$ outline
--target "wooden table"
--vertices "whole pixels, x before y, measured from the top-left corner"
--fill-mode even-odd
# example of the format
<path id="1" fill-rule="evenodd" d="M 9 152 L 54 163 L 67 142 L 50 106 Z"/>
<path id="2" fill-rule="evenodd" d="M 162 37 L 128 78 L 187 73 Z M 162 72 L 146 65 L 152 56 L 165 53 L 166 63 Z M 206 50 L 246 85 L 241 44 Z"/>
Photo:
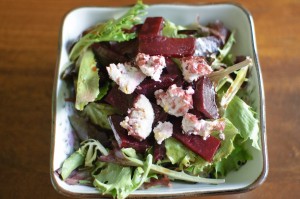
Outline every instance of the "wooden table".
<path id="1" fill-rule="evenodd" d="M 64 14 L 75 7 L 92 5 L 105 6 L 121 6 L 133 4 L 133 0 L 122 0 L 118 1 L 108 0 L 53 0 L 49 1 L 27 0 L 0 0 L 0 130 L 1 134 L 0 157 L 0 198 L 65 198 L 53 189 L 50 180 L 49 167 L 52 88 L 58 50 L 58 38 L 60 27 Z M 300 102 L 300 4 L 300 0 L 272 0 L 256 1 L 240 0 L 239 2 L 251 12 L 255 21 L 258 51 L 263 74 L 266 100 L 268 145 L 270 170 L 267 180 L 264 184 L 253 191 L 242 194 L 210 197 L 208 198 L 300 198 L 300 136 L 299 132 L 300 116 L 299 106 Z M 144 0 L 148 4 L 161 2 L 158 0 Z M 186 3 L 196 3 L 201 1 L 191 0 L 185 0 Z M 175 2 L 170 0 L 162 1 L 168 3 Z"/>

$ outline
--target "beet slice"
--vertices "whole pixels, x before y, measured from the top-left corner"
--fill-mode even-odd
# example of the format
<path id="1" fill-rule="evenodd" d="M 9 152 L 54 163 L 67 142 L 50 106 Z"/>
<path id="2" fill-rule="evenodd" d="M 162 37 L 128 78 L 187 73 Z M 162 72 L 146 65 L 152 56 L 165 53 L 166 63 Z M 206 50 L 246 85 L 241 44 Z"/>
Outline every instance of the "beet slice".
<path id="1" fill-rule="evenodd" d="M 132 148 L 139 152 L 145 152 L 151 145 L 149 141 L 147 139 L 142 141 L 139 141 L 132 137 L 128 135 L 126 129 L 125 129 L 120 126 L 120 122 L 123 121 L 124 118 L 121 116 L 117 115 L 113 115 L 109 117 L 109 121 L 112 128 L 112 130 L 114 134 L 114 136 L 120 148 Z"/>
<path id="2" fill-rule="evenodd" d="M 169 74 L 175 74 L 179 76 L 182 76 L 182 74 L 181 70 L 180 70 L 178 65 L 170 58 L 169 57 L 165 57 L 166 63 L 166 72 Z"/>
<path id="3" fill-rule="evenodd" d="M 203 113 L 206 117 L 211 119 L 215 119 L 219 118 L 218 108 L 216 104 L 215 97 L 216 96 L 214 88 L 212 83 L 210 79 L 206 76 L 203 76 L 199 78 L 200 79 L 196 82 L 195 91 L 195 92 L 193 96 L 193 102 L 195 109 Z"/>
<path id="4" fill-rule="evenodd" d="M 161 107 L 154 103 L 151 103 L 152 107 L 153 107 L 154 115 L 153 127 L 157 125 L 156 124 L 160 121 L 163 122 L 167 120 L 168 116 L 168 115 Z"/>
<path id="5" fill-rule="evenodd" d="M 104 99 L 104 101 L 120 110 L 121 114 L 126 114 L 128 109 L 132 107 L 135 96 L 134 94 L 132 95 L 128 95 L 124 93 L 118 89 L 118 85 L 116 85 L 112 87 L 112 88 Z"/>
<path id="6" fill-rule="evenodd" d="M 154 162 L 157 162 L 159 160 L 165 159 L 164 158 L 166 155 L 166 149 L 163 141 L 162 145 L 161 143 L 160 145 L 155 142 L 154 147 Z"/>
<path id="7" fill-rule="evenodd" d="M 139 37 L 139 52 L 151 55 L 151 56 L 156 55 L 160 55 L 168 57 L 180 57 L 191 56 L 194 54 L 195 50 L 195 38 L 191 37 L 183 38 L 170 38 L 162 36 L 156 36 L 154 37 Z"/>
<path id="8" fill-rule="evenodd" d="M 116 63 L 114 64 L 126 62 L 127 60 L 125 56 L 113 50 L 108 42 L 100 42 L 92 45 L 91 47 L 97 59 L 97 60 L 101 65 L 106 66 L 110 64 L 111 63 Z M 104 66 L 103 68 L 105 68 Z"/>
<path id="9" fill-rule="evenodd" d="M 161 75 L 160 80 L 161 81 L 156 81 L 149 78 L 147 78 L 136 88 L 135 92 L 139 94 L 143 94 L 148 97 L 152 97 L 150 96 L 153 95 L 156 90 L 161 89 L 165 89 L 172 85 L 177 77 L 177 75 L 175 74 L 164 74 L 166 75 Z"/>
<path id="10" fill-rule="evenodd" d="M 216 138 L 212 136 L 208 137 L 205 141 L 201 136 L 197 135 L 186 135 L 182 133 L 182 131 L 181 126 L 177 124 L 176 126 L 174 123 L 174 129 L 173 134 L 172 136 L 183 144 L 188 148 L 200 156 L 207 161 L 211 162 L 212 161 L 215 154 L 219 147 L 220 147 L 221 141 Z"/>
<path id="11" fill-rule="evenodd" d="M 139 33 L 139 37 L 149 37 L 157 36 L 161 35 L 161 31 L 162 33 L 164 19 L 161 17 L 147 17 L 144 23 L 141 28 L 140 32 Z"/>

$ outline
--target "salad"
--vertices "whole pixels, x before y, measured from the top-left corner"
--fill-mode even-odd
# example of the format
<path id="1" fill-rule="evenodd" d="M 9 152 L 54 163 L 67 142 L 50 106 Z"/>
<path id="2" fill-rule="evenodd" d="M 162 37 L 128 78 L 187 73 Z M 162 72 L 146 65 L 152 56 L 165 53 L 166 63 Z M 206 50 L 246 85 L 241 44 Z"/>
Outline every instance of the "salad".
<path id="1" fill-rule="evenodd" d="M 247 101 L 247 73 L 252 64 L 252 59 L 247 56 L 236 56 L 231 53 L 231 49 L 235 42 L 235 31 L 227 29 L 221 21 L 215 21 L 205 25 L 198 22 L 185 26 L 179 25 L 161 16 L 146 17 L 147 5 L 139 1 L 121 17 L 98 24 L 83 32 L 79 40 L 72 46 L 69 56 L 71 63 L 63 73 L 62 78 L 73 85 L 75 97 L 67 99 L 74 102 L 74 113 L 69 116 L 69 120 L 81 143 L 55 173 L 63 180 L 70 185 L 79 184 L 95 187 L 102 194 L 108 194 L 118 198 L 125 198 L 137 189 L 146 189 L 156 186 L 171 186 L 173 181 L 192 183 L 220 184 L 225 182 L 225 177 L 229 172 L 237 170 L 252 158 L 248 145 L 260 151 L 259 136 L 260 138 L 259 122 L 255 113 Z"/>

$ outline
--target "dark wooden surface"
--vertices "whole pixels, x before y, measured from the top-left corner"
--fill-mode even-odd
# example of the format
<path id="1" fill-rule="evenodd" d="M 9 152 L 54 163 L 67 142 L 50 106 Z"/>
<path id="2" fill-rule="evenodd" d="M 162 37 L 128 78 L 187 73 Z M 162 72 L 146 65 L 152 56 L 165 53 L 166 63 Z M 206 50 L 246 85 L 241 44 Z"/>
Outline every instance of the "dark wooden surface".
<path id="1" fill-rule="evenodd" d="M 49 166 L 50 158 L 51 112 L 52 88 L 58 50 L 58 38 L 60 27 L 64 14 L 75 7 L 92 5 L 105 6 L 121 6 L 133 4 L 133 0 L 121 0 L 117 1 L 109 0 L 51 0 L 46 1 L 30 0 L 0 0 L 0 134 L 0 198 L 64 198 L 53 189 L 50 181 Z M 254 18 L 259 56 L 263 74 L 266 100 L 268 148 L 269 152 L 269 174 L 265 183 L 253 191 L 241 194 L 209 197 L 210 198 L 265 198 L 269 199 L 282 198 L 300 198 L 300 134 L 299 130 L 300 118 L 299 104 L 300 106 L 300 0 L 265 0 L 258 1 L 240 0 L 239 2 L 251 12 Z M 158 0 L 144 0 L 147 4 L 162 2 Z M 191 3 L 202 2 L 195 0 L 184 0 L 180 2 Z M 170 0 L 162 1 L 168 3 L 175 2 Z"/>

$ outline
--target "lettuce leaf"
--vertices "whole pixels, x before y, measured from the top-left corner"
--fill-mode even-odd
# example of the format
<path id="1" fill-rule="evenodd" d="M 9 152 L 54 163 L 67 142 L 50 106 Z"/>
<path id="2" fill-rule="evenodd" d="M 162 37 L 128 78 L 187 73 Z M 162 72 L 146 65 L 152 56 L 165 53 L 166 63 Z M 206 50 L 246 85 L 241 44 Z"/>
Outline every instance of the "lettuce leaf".
<path id="1" fill-rule="evenodd" d="M 107 129 L 111 129 L 111 127 L 108 120 L 108 116 L 119 113 L 118 109 L 115 108 L 110 105 L 101 103 L 97 103 L 91 102 L 93 103 L 90 103 L 85 107 L 83 111 L 83 115 L 87 116 L 93 124 L 100 126 L 102 128 Z"/>
<path id="2" fill-rule="evenodd" d="M 224 116 L 227 118 L 239 129 L 241 137 L 243 138 L 243 141 L 245 141 L 249 138 L 252 142 L 252 146 L 257 149 L 260 150 L 260 145 L 259 136 L 260 138 L 259 121 L 255 118 L 255 113 L 250 106 L 246 104 L 243 100 L 236 96 L 231 100 L 225 112 Z"/>
<path id="3" fill-rule="evenodd" d="M 131 193 L 140 187 L 148 178 L 148 176 L 152 162 L 152 156 L 148 155 L 146 160 L 144 163 L 143 167 L 136 167 L 138 168 L 128 167 L 112 163 L 105 164 L 99 174 L 94 175 L 95 179 L 93 184 L 97 188 L 104 194 L 110 194 L 114 197 L 121 199 L 125 198 Z"/>
<path id="4" fill-rule="evenodd" d="M 213 174 L 215 178 L 223 178 L 231 171 L 235 171 L 237 170 L 249 160 L 253 159 L 252 158 L 251 154 L 241 145 L 236 144 L 236 140 L 238 139 L 235 139 L 235 148 L 229 156 L 214 164 L 214 169 Z"/>
<path id="5" fill-rule="evenodd" d="M 216 58 L 212 64 L 212 68 L 216 69 L 220 66 L 224 59 L 229 53 L 232 48 L 232 47 L 235 42 L 235 31 L 233 31 L 230 35 L 226 43 L 222 49 L 219 49 L 219 54 Z"/>
<path id="6" fill-rule="evenodd" d="M 66 180 L 72 172 L 74 170 L 80 166 L 83 165 L 85 157 L 85 151 L 84 151 L 79 148 L 78 150 L 74 152 L 71 156 L 64 161 L 62 166 L 61 175 L 63 180 Z"/>
<path id="7" fill-rule="evenodd" d="M 187 37 L 186 35 L 182 34 L 178 34 L 178 30 L 182 30 L 185 28 L 181 26 L 179 26 L 170 21 L 165 19 L 164 22 L 164 27 L 162 31 L 162 35 L 167 37 L 178 38 L 183 38 Z"/>
<path id="8" fill-rule="evenodd" d="M 94 162 L 97 158 L 98 153 L 105 155 L 109 154 L 108 153 L 108 152 L 102 145 L 99 141 L 93 139 L 89 139 L 82 142 L 80 148 L 72 154 L 63 162 L 61 174 L 63 180 L 67 179 L 68 177 L 72 172 L 74 170 L 81 166 L 90 167 L 92 167 Z"/>
<path id="9" fill-rule="evenodd" d="M 76 90 L 76 97 L 75 108 L 78 110 L 83 110 L 84 108 L 89 102 L 93 102 L 97 97 L 99 93 L 99 81 L 100 79 L 98 75 L 98 70 L 96 66 L 97 63 L 96 63 L 94 55 L 92 51 L 88 49 L 83 55 L 81 59 L 79 70 L 77 83 Z"/>
<path id="10" fill-rule="evenodd" d="M 71 61 L 75 61 L 79 57 L 80 53 L 88 48 L 92 44 L 96 42 L 107 41 L 116 41 L 118 42 L 127 41 L 136 37 L 136 33 L 125 33 L 123 29 L 130 29 L 135 25 L 141 22 L 141 18 L 140 17 L 144 15 L 146 7 L 141 0 L 138 0 L 136 4 L 130 9 L 123 16 L 118 19 L 112 19 L 103 24 L 97 26 L 89 33 L 88 33 L 79 40 L 72 49 L 69 57 Z"/>
<path id="11" fill-rule="evenodd" d="M 108 92 L 110 87 L 110 83 L 108 81 L 104 83 L 99 89 L 99 93 L 96 99 L 94 100 L 96 101 L 101 100 Z"/>

